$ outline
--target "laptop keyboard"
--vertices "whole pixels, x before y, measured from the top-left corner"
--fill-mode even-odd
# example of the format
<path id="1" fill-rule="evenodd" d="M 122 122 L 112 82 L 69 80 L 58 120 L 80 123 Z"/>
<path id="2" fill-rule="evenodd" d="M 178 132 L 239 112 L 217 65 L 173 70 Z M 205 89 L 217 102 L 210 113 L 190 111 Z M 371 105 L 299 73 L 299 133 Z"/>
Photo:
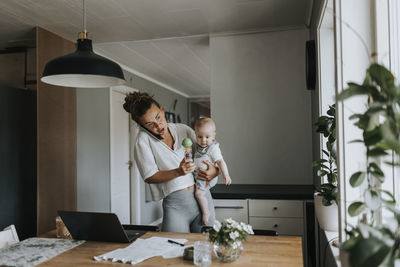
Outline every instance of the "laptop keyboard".
<path id="1" fill-rule="evenodd" d="M 144 232 L 136 230 L 125 230 L 125 231 L 127 235 L 129 240 L 131 241 L 139 237 L 144 234 Z"/>

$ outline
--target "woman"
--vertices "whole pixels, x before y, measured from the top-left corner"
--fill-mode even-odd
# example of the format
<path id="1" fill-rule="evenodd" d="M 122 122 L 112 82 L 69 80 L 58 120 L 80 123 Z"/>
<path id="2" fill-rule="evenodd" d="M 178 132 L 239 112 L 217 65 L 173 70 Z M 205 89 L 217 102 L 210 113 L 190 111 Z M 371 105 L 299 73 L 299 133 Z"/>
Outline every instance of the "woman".
<path id="1" fill-rule="evenodd" d="M 165 119 L 164 110 L 153 98 L 146 93 L 135 92 L 127 95 L 123 106 L 125 110 L 131 114 L 132 119 L 141 126 L 138 135 L 134 151 L 134 158 L 137 164 L 139 171 L 145 182 L 149 184 L 153 202 L 163 199 L 163 219 L 162 230 L 168 232 L 200 232 L 201 228 L 201 214 L 197 203 L 194 196 L 194 179 L 192 173 L 195 167 L 192 161 L 184 159 L 184 149 L 181 144 L 184 138 L 191 138 L 195 144 L 195 135 L 193 130 L 189 127 L 183 124 L 167 123 Z M 208 170 L 200 170 L 200 178 L 208 182 L 218 175 L 219 170 L 209 162 L 207 160 Z M 213 224 L 215 217 L 215 213 L 212 199 L 209 192 L 207 196 L 211 215 L 209 224 Z"/>

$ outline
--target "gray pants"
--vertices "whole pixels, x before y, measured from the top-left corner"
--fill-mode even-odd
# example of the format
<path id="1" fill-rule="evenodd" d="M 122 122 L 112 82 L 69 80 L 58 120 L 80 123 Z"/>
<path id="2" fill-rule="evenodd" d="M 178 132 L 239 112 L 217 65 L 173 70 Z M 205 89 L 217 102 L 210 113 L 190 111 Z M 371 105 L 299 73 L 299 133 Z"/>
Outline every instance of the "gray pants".
<path id="1" fill-rule="evenodd" d="M 187 190 L 182 190 L 176 191 L 170 194 L 164 198 L 163 203 L 163 217 L 162 232 L 191 232 L 200 233 L 202 225 L 201 214 L 198 204 L 194 195 L 194 189 L 189 189 Z M 208 204 L 211 215 L 209 221 L 208 221 L 211 226 L 214 224 L 215 216 L 215 212 L 212 198 L 209 190 L 206 190 L 206 195 L 208 200 Z"/>

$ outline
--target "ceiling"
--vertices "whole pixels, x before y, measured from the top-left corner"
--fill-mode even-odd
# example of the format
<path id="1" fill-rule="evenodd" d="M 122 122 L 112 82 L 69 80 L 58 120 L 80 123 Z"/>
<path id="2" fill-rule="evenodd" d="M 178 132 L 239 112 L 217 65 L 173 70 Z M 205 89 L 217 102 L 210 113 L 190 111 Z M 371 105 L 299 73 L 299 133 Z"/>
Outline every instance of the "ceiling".
<path id="1" fill-rule="evenodd" d="M 120 63 L 124 68 L 189 97 L 203 97 L 210 95 L 209 36 L 215 34 L 230 34 L 304 27 L 309 27 L 313 0 L 86 0 L 87 27 L 89 38 L 93 40 L 95 51 Z M 82 29 L 82 0 L 0 0 L 0 48 L 34 44 L 33 28 L 38 25 L 71 40 L 75 40 Z"/>

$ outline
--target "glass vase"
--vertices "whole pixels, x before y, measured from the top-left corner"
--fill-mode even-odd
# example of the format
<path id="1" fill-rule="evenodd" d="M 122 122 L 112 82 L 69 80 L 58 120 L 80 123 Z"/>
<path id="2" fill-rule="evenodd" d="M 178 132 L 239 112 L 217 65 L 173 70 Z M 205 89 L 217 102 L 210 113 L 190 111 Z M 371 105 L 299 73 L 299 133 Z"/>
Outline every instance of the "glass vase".
<path id="1" fill-rule="evenodd" d="M 242 241 L 238 240 L 240 241 L 236 241 L 231 245 L 221 245 L 217 243 L 214 243 L 214 251 L 217 258 L 223 262 L 231 262 L 236 260 L 240 255 L 243 249 Z"/>

